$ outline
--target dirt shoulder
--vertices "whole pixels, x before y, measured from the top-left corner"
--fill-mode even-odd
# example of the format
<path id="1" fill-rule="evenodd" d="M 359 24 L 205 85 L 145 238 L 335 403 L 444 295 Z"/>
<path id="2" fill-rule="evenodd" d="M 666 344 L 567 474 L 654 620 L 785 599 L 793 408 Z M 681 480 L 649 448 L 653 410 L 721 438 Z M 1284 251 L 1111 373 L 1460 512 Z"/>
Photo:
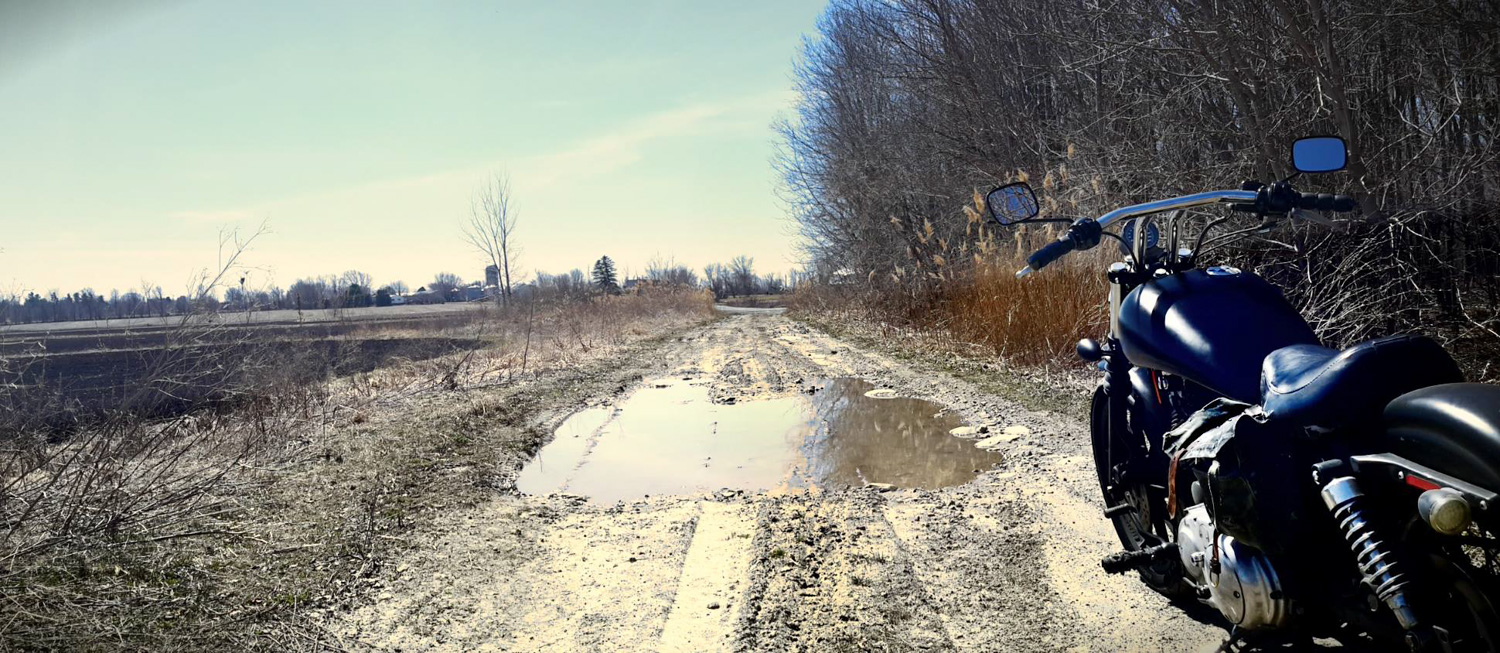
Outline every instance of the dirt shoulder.
<path id="1" fill-rule="evenodd" d="M 408 553 L 382 569 L 369 601 L 347 612 L 328 615 L 327 626 L 343 647 L 356 650 L 729 650 L 762 651 L 885 650 L 1036 651 L 1213 650 L 1224 631 L 1192 621 L 1132 577 L 1108 577 L 1099 572 L 1098 559 L 1116 548 L 1113 532 L 1102 517 L 1082 423 L 1074 416 L 1038 410 L 924 360 L 901 360 L 772 313 L 729 316 L 612 365 L 611 378 L 686 376 L 708 379 L 715 398 L 740 402 L 804 391 L 821 378 L 858 377 L 901 394 L 939 402 L 988 436 L 1005 432 L 1004 462 L 963 486 L 935 491 L 859 489 L 780 493 L 725 492 L 598 505 L 566 495 L 528 497 L 503 488 L 490 499 L 447 513 L 409 543 Z M 594 404 L 608 404 L 618 389 L 578 388 Z M 555 424 L 563 415 L 542 410 L 526 421 L 536 430 Z"/>

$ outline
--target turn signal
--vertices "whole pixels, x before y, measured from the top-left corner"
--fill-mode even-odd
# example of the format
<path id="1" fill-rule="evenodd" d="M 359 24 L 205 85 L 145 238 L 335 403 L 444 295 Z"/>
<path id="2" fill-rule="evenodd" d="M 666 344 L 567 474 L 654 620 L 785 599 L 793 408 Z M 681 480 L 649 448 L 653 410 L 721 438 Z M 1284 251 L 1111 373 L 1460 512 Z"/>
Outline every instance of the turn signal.
<path id="1" fill-rule="evenodd" d="M 1418 499 L 1418 511 L 1423 520 L 1427 522 L 1433 530 L 1439 533 L 1452 536 L 1462 534 L 1469 526 L 1472 518 L 1471 509 L 1466 499 L 1457 491 L 1445 488 L 1427 490 Z"/>
<path id="2" fill-rule="evenodd" d="M 1086 338 L 1079 341 L 1076 347 L 1077 355 L 1082 359 L 1089 362 L 1095 362 L 1101 360 L 1104 355 L 1103 348 L 1099 342 L 1092 339 Z"/>

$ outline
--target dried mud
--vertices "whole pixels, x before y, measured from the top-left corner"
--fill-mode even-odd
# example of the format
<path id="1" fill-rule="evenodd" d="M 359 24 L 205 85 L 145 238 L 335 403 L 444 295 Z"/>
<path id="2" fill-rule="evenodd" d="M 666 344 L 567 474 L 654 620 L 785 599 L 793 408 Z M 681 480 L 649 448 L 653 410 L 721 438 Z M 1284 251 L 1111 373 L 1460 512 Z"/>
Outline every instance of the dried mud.
<path id="1" fill-rule="evenodd" d="M 985 392 L 960 379 L 856 347 L 774 313 L 737 313 L 635 358 L 640 377 L 705 377 L 716 401 L 748 401 L 803 392 L 819 378 L 858 377 L 902 396 L 927 399 L 948 407 L 1005 456 L 1002 463 L 965 485 L 938 490 L 847 489 L 758 493 L 735 491 L 680 497 L 659 497 L 601 505 L 568 495 L 528 496 L 514 491 L 514 473 L 497 481 L 501 491 L 486 505 L 456 511 L 420 536 L 405 559 L 389 567 L 382 589 L 361 607 L 336 617 L 327 625 L 349 649 L 487 651 L 1213 651 L 1225 631 L 1193 620 L 1131 577 L 1103 575 L 1097 561 L 1117 546 L 1101 511 L 1082 422 L 1075 416 L 1034 411 Z M 537 410 L 535 432 L 548 433 L 579 405 Z M 603 407 L 619 397 L 618 393 L 589 400 Z"/>

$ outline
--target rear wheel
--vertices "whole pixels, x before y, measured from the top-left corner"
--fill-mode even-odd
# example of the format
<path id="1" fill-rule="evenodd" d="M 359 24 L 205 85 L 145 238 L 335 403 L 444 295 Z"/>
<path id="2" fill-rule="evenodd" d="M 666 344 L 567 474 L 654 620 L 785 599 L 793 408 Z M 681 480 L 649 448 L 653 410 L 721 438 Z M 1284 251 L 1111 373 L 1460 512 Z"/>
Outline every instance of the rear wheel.
<path id="1" fill-rule="evenodd" d="M 1444 621 L 1439 624 L 1448 631 L 1450 645 L 1455 653 L 1500 653 L 1500 539 L 1495 531 L 1476 525 L 1461 537 L 1436 539 L 1429 548 L 1433 571 L 1437 577 L 1426 600 L 1437 603 L 1424 612 L 1433 615 L 1441 615 Z M 1425 530 L 1425 524 L 1420 524 L 1413 530 Z"/>
<path id="2" fill-rule="evenodd" d="M 1096 471 L 1106 506 L 1122 546 L 1128 551 L 1137 551 L 1173 541 L 1173 521 L 1166 513 L 1165 478 L 1151 478 L 1147 457 L 1149 453 L 1144 438 L 1134 434 L 1129 424 L 1112 424 L 1111 414 L 1126 414 L 1125 406 L 1111 411 L 1111 397 L 1102 384 L 1094 394 L 1091 405 L 1091 442 Z M 1141 578 L 1151 587 L 1165 594 L 1177 594 L 1183 587 L 1178 565 L 1169 559 L 1140 570 Z"/>

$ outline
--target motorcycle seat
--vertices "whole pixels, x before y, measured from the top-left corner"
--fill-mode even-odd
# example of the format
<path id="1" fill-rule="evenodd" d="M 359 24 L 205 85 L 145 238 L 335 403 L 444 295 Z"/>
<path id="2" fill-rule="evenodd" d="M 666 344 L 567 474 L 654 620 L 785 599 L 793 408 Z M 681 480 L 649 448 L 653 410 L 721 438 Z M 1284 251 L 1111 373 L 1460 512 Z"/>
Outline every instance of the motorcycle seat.
<path id="1" fill-rule="evenodd" d="M 1463 381 L 1462 375 L 1456 363 L 1438 343 L 1424 336 L 1400 335 L 1367 341 L 1342 350 L 1307 344 L 1290 345 L 1273 351 L 1263 360 L 1261 384 L 1263 409 L 1268 419 L 1324 430 L 1333 430 L 1362 424 L 1377 419 L 1389 401 L 1410 391 L 1434 385 Z"/>

